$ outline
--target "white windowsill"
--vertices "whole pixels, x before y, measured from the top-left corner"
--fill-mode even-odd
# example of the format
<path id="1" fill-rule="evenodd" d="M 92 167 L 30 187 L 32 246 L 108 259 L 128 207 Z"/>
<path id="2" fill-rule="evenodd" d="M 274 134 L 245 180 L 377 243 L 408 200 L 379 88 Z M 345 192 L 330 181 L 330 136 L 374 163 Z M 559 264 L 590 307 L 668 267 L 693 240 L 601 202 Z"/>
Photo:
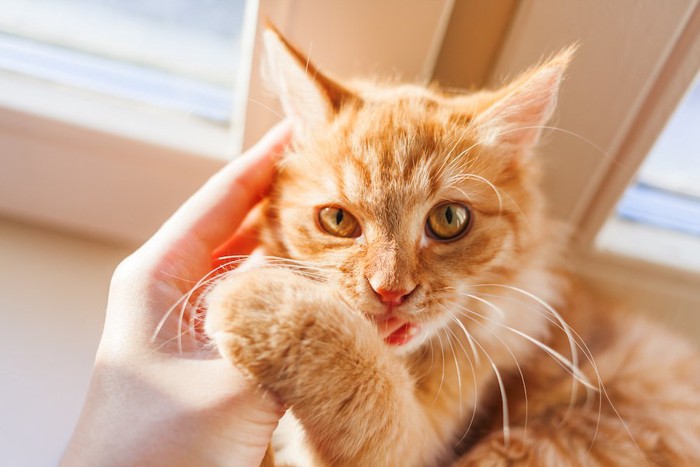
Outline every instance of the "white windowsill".
<path id="1" fill-rule="evenodd" d="M 629 221 L 613 218 L 608 221 L 601 230 L 595 242 L 598 250 L 603 253 L 641 261 L 651 267 L 659 265 L 669 269 L 676 270 L 681 274 L 696 277 L 700 271 L 700 237 L 696 237 L 686 234 Z"/>
<path id="2" fill-rule="evenodd" d="M 63 86 L 48 84 L 44 81 L 20 75 L 8 73 L 0 73 L 0 113 L 5 108 L 71 124 L 88 129 L 120 136 L 185 152 L 223 159 L 233 152 L 236 142 L 231 140 L 231 134 L 228 128 L 182 113 L 156 109 L 123 100 Z"/>

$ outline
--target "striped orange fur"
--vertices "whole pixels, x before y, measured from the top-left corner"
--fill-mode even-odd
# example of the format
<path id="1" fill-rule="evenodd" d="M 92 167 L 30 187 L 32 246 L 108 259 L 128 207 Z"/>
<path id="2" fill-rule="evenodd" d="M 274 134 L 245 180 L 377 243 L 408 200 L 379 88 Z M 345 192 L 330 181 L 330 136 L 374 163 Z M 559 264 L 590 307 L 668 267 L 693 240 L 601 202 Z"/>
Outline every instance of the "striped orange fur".
<path id="1" fill-rule="evenodd" d="M 265 33 L 271 79 L 296 126 L 294 144 L 280 165 L 275 186 L 265 203 L 260 227 L 267 264 L 223 277 L 210 294 L 205 328 L 223 355 L 291 407 L 274 444 L 276 465 L 409 466 L 527 466 L 700 465 L 700 358 L 693 347 L 655 325 L 592 297 L 565 271 L 566 239 L 560 226 L 546 218 L 544 203 L 538 184 L 540 170 L 535 151 L 541 129 L 554 111 L 558 89 L 574 50 L 568 49 L 533 68 L 500 89 L 456 95 L 413 85 L 387 85 L 359 81 L 340 84 L 323 75 L 273 29 Z M 454 239 L 437 239 L 425 223 L 433 209 L 453 202 L 445 220 L 450 225 L 459 213 L 469 212 L 471 224 Z M 359 227 L 331 234 L 322 222 L 355 222 Z M 323 208 L 329 217 L 318 219 Z"/>

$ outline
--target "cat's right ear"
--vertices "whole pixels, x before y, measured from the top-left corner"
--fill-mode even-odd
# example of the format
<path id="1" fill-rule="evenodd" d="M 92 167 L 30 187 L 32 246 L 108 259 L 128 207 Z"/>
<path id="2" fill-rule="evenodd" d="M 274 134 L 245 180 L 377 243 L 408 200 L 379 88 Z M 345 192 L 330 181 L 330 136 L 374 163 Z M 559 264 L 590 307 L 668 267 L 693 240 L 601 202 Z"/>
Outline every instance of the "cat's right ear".
<path id="1" fill-rule="evenodd" d="M 506 86 L 494 93 L 494 102 L 483 112 L 475 118 L 473 124 L 482 131 L 483 145 L 504 145 L 523 148 L 534 146 L 538 141 L 543 128 L 552 115 L 556 105 L 558 92 L 565 72 L 575 53 L 576 44 L 563 50 L 549 60 L 525 73 Z"/>
<path id="2" fill-rule="evenodd" d="M 266 66 L 264 72 L 268 81 L 280 98 L 285 113 L 291 117 L 294 123 L 296 137 L 304 137 L 322 125 L 330 121 L 335 113 L 339 110 L 343 102 L 351 98 L 352 94 L 342 86 L 321 73 L 305 56 L 294 47 L 272 26 L 268 25 L 263 34 L 266 56 Z"/>

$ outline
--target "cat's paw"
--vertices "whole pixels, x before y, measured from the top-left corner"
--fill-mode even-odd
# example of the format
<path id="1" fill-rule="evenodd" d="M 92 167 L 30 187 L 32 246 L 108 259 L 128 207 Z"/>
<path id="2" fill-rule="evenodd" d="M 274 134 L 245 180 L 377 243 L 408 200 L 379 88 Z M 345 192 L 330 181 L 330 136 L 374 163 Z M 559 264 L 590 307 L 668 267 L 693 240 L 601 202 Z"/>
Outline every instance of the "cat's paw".
<path id="1" fill-rule="evenodd" d="M 263 384 L 285 377 L 285 372 L 293 371 L 290 362 L 304 338 L 304 330 L 314 326 L 316 320 L 314 310 L 309 308 L 310 303 L 300 303 L 298 291 L 306 289 L 312 295 L 320 285 L 291 272 L 265 267 L 232 274 L 218 283 L 209 294 L 205 325 L 205 332 L 216 344 L 221 354 Z"/>

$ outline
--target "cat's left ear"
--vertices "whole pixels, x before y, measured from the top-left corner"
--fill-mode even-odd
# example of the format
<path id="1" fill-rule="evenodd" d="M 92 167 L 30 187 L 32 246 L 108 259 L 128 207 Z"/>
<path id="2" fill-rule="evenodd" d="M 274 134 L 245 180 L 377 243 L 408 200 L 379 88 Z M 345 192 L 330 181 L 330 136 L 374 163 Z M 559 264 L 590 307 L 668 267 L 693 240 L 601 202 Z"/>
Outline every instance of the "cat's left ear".
<path id="1" fill-rule="evenodd" d="M 506 145 L 524 148 L 532 146 L 538 142 L 543 125 L 550 119 L 556 106 L 558 92 L 564 73 L 577 47 L 573 46 L 562 51 L 549 60 L 527 72 L 497 92 L 493 103 L 476 117 L 473 122 L 480 133 L 484 145 Z"/>
<path id="2" fill-rule="evenodd" d="M 302 53 L 293 46 L 272 26 L 268 25 L 263 34 L 266 56 L 266 77 L 277 93 L 280 99 L 286 114 L 291 117 L 294 123 L 296 137 L 303 137 L 325 123 L 329 122 L 338 111 L 343 103 L 352 98 L 352 93 L 320 72 Z"/>

